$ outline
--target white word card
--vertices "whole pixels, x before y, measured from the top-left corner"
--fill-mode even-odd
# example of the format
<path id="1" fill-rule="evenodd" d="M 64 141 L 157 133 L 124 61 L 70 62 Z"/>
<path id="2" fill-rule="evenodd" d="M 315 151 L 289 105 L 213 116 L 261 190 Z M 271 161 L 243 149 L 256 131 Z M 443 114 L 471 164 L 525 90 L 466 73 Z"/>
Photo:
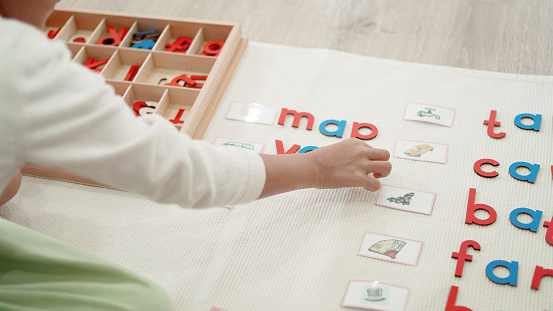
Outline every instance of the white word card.
<path id="1" fill-rule="evenodd" d="M 382 185 L 376 201 L 376 205 L 397 209 L 418 213 L 430 215 L 434 204 L 436 194 L 434 193 L 420 191 L 386 185 Z"/>
<path id="2" fill-rule="evenodd" d="M 371 310 L 392 311 L 404 311 L 406 306 L 409 295 L 409 289 L 404 287 L 396 286 L 375 281 L 370 281 L 350 280 L 347 287 L 342 303 L 342 307 L 358 308 Z"/>
<path id="3" fill-rule="evenodd" d="M 255 151 L 255 152 L 260 153 L 261 153 L 264 147 L 264 144 L 244 141 L 232 139 L 224 138 L 217 138 L 214 143 L 214 145 L 218 146 L 231 147 L 238 148 Z"/>
<path id="4" fill-rule="evenodd" d="M 428 142 L 406 140 L 398 139 L 396 142 L 394 153 L 394 157 L 415 160 L 420 161 L 424 161 L 442 163 L 446 163 L 448 151 L 448 145 Z"/>
<path id="5" fill-rule="evenodd" d="M 387 261 L 414 266 L 417 265 L 422 246 L 422 242 L 418 241 L 395 237 L 370 232 L 366 232 L 365 234 L 359 250 L 358 255 L 377 259 Z"/>
<path id="6" fill-rule="evenodd" d="M 226 118 L 229 119 L 242 121 L 252 123 L 258 123 L 272 125 L 275 121 L 278 109 L 273 107 L 264 106 L 260 104 L 256 103 L 251 103 L 233 102 L 227 113 Z"/>
<path id="7" fill-rule="evenodd" d="M 455 114 L 455 110 L 453 109 L 438 106 L 422 104 L 417 104 L 411 103 L 406 105 L 403 118 L 406 120 L 412 120 L 433 123 L 445 126 L 452 127 L 454 122 Z"/>

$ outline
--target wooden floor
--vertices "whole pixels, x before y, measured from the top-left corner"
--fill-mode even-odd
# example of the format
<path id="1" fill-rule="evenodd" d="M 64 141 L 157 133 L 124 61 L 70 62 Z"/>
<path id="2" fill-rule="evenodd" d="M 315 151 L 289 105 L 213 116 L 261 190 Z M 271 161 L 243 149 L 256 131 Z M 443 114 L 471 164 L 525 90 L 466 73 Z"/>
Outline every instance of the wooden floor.
<path id="1" fill-rule="evenodd" d="M 415 62 L 512 73 L 547 75 L 553 75 L 553 1 L 549 0 L 307 0 L 298 1 L 278 0 L 265 1 L 253 0 L 164 0 L 160 1 L 144 0 L 63 0 L 58 3 L 58 8 L 77 9 L 144 14 L 163 17 L 178 17 L 242 23 L 244 34 L 254 41 L 294 46 L 333 49 L 375 57 Z"/>

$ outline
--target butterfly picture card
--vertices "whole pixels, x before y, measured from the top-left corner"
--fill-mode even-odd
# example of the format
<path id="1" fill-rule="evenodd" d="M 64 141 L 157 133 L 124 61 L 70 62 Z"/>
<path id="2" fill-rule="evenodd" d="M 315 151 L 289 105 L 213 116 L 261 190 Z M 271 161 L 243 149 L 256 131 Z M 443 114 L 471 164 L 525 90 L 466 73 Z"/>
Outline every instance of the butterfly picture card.
<path id="1" fill-rule="evenodd" d="M 435 193 L 421 191 L 387 185 L 383 184 L 376 199 L 376 205 L 402 210 L 423 214 L 430 215 L 432 211 L 436 195 Z"/>
<path id="2" fill-rule="evenodd" d="M 423 242 L 408 239 L 389 236 L 371 232 L 366 232 L 365 234 L 359 250 L 358 255 L 366 257 L 408 265 L 415 266 L 417 265 Z"/>
<path id="3" fill-rule="evenodd" d="M 405 120 L 409 120 L 425 122 L 437 124 L 445 126 L 452 127 L 454 122 L 455 116 L 455 110 L 449 108 L 431 105 L 414 103 L 408 103 L 405 108 L 403 118 Z"/>
<path id="4" fill-rule="evenodd" d="M 369 310 L 392 311 L 404 311 L 409 297 L 410 289 L 375 281 L 349 280 L 341 306 L 345 307 L 365 309 Z"/>

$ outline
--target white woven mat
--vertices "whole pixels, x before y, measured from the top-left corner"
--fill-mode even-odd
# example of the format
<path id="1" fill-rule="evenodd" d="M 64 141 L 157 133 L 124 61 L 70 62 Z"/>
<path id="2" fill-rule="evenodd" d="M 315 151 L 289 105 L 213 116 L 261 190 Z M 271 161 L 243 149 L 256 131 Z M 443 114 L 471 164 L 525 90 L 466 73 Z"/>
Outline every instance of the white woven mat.
<path id="1" fill-rule="evenodd" d="M 550 169 L 553 137 L 553 78 L 484 72 L 375 59 L 327 50 L 315 50 L 251 43 L 203 139 L 212 142 L 219 136 L 266 144 L 264 153 L 276 153 L 275 139 L 282 140 L 286 150 L 294 144 L 322 146 L 338 142 L 339 138 L 323 136 L 317 129 L 320 122 L 327 119 L 348 120 L 345 136 L 349 136 L 353 122 L 367 122 L 378 127 L 379 135 L 368 143 L 376 147 L 393 149 L 396 139 L 435 142 L 449 145 L 447 164 L 392 158 L 393 174 L 382 181 L 386 184 L 437 193 L 432 215 L 418 214 L 375 205 L 377 194 L 358 189 L 306 190 L 281 195 L 230 209 L 189 210 L 155 204 L 136 195 L 118 191 L 26 177 L 20 194 L 0 212 L 0 216 L 65 241 L 131 269 L 161 284 L 174 299 L 176 310 L 208 310 L 214 306 L 230 311 L 253 310 L 339 310 L 349 280 L 374 280 L 411 289 L 406 310 L 444 310 L 451 285 L 460 287 L 456 304 L 476 310 L 536 310 L 553 309 L 553 278 L 545 276 L 538 291 L 530 288 L 536 265 L 553 270 L 553 246 L 546 242 L 543 221 L 550 221 L 553 214 L 550 201 L 553 182 Z M 315 115 L 315 125 L 312 131 L 289 126 L 256 124 L 226 120 L 225 115 L 233 101 L 304 111 Z M 410 266 L 356 255 L 366 231 L 424 242 L 418 265 Z M 401 120 L 406 103 L 421 103 L 456 109 L 456 118 L 453 127 Z M 464 224 L 469 188 L 477 188 L 476 202 L 491 205 L 498 213 L 498 220 L 488 227 Z M 484 270 L 493 260 L 518 261 L 518 286 L 499 285 L 489 280 Z M 536 233 L 516 228 L 509 222 L 509 212 L 520 207 L 544 211 L 540 226 Z M 516 180 L 508 174 L 509 165 L 519 161 L 540 164 L 541 169 L 534 184 Z M 475 258 L 466 263 L 462 279 L 454 276 L 457 261 L 451 257 L 465 240 L 474 240 L 481 244 L 481 251 L 468 250 Z M 480 158 L 493 158 L 501 163 L 496 169 L 501 175 L 491 179 L 480 177 L 473 172 L 473 163 Z M 512 120 L 520 113 L 543 114 L 541 132 L 518 129 Z M 498 111 L 499 130 L 507 133 L 505 138 L 497 140 L 488 137 L 483 123 L 493 108 Z M 497 269 L 496 274 L 501 277 L 509 275 L 504 269 Z"/>

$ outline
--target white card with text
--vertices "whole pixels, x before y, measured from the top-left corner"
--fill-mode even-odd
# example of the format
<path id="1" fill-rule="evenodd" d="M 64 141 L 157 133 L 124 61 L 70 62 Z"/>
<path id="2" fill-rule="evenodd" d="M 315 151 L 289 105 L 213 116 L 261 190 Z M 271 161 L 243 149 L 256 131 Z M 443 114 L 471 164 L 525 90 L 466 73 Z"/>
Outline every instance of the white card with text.
<path id="1" fill-rule="evenodd" d="M 436 194 L 434 193 L 427 192 L 392 186 L 383 184 L 380 190 L 376 201 L 376 205 L 418 213 L 430 215 L 434 204 Z"/>
<path id="2" fill-rule="evenodd" d="M 396 142 L 394 153 L 394 157 L 414 160 L 419 161 L 424 161 L 440 163 L 446 163 L 447 159 L 448 149 L 448 145 L 436 143 L 419 141 L 415 141 L 398 139 Z"/>
<path id="3" fill-rule="evenodd" d="M 421 104 L 410 103 L 406 105 L 403 118 L 406 120 L 412 120 L 426 122 L 452 127 L 454 122 L 455 114 L 455 110 L 448 108 L 433 105 Z"/>
<path id="4" fill-rule="evenodd" d="M 256 103 L 251 103 L 233 102 L 230 107 L 225 118 L 229 119 L 242 121 L 252 123 L 258 123 L 271 125 L 275 123 L 277 113 L 278 109 L 273 107 L 264 106 L 260 104 Z"/>
<path id="5" fill-rule="evenodd" d="M 347 287 L 342 303 L 342 307 L 358 308 L 371 310 L 390 311 L 404 311 L 406 306 L 409 295 L 409 289 L 404 287 L 396 286 L 375 281 L 370 281 L 350 280 Z"/>
<path id="6" fill-rule="evenodd" d="M 422 246 L 422 242 L 408 239 L 389 236 L 371 232 L 366 232 L 365 234 L 359 250 L 358 255 L 407 265 L 416 266 L 418 262 L 419 257 Z"/>

